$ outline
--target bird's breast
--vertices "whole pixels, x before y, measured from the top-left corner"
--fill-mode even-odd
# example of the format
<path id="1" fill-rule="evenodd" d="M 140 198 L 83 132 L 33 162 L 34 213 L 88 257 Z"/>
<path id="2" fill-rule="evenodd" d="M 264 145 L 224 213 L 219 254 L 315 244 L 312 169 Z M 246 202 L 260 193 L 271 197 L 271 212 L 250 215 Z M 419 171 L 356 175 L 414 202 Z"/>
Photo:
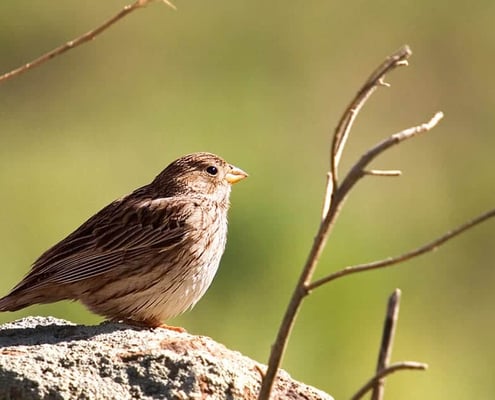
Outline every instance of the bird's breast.
<path id="1" fill-rule="evenodd" d="M 164 288 L 160 292 L 160 299 L 155 303 L 161 318 L 166 319 L 181 314 L 194 306 L 205 293 L 212 281 L 217 271 L 225 248 L 227 235 L 227 221 L 226 214 L 217 213 L 215 217 L 209 216 L 204 217 L 203 225 L 196 225 L 196 229 L 192 229 L 188 234 L 184 242 L 181 253 L 175 261 L 173 266 L 169 266 L 169 270 L 166 277 L 162 282 Z"/>

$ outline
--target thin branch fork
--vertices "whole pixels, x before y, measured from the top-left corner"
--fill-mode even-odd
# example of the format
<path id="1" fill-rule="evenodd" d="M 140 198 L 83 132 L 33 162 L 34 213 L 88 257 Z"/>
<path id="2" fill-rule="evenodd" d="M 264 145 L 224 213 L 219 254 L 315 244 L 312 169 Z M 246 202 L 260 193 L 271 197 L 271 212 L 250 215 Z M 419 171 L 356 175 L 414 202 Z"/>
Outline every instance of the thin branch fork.
<path id="1" fill-rule="evenodd" d="M 332 192 L 335 193 L 338 183 L 338 168 L 344 148 L 350 133 L 353 124 L 359 112 L 369 98 L 379 86 L 390 86 L 384 83 L 384 78 L 386 74 L 398 67 L 408 65 L 407 60 L 412 54 L 411 49 L 406 45 L 387 58 L 369 77 L 344 112 L 342 117 L 335 130 L 331 146 L 331 159 L 330 171 L 332 178 Z"/>
<path id="2" fill-rule="evenodd" d="M 382 370 L 369 380 L 356 394 L 351 397 L 351 400 L 358 400 L 362 397 L 375 386 L 376 382 L 393 373 L 402 370 L 425 370 L 428 368 L 428 364 L 411 361 L 406 361 L 402 362 L 391 364 L 386 368 Z"/>
<path id="3" fill-rule="evenodd" d="M 129 14 L 145 6 L 153 0 L 136 0 L 134 3 L 127 5 L 119 12 L 99 26 L 72 40 L 46 53 L 32 61 L 25 64 L 15 69 L 0 76 L 0 83 L 17 76 L 34 68 L 41 65 L 50 60 L 68 51 L 92 40 Z M 175 6 L 167 0 L 161 0 L 166 4 L 175 10 Z"/>
<path id="4" fill-rule="evenodd" d="M 412 54 L 411 49 L 406 45 L 387 58 L 369 77 L 345 110 L 335 129 L 331 146 L 330 159 L 330 167 L 325 192 L 322 215 L 323 220 L 327 214 L 338 186 L 338 168 L 344 148 L 354 122 L 360 110 L 379 86 L 390 86 L 384 82 L 385 75 L 398 67 L 408 65 L 407 60 Z"/>
<path id="5" fill-rule="evenodd" d="M 391 136 L 376 145 L 364 154 L 354 165 L 348 173 L 335 195 L 340 198 L 344 198 L 359 179 L 366 175 L 365 168 L 372 160 L 389 148 L 402 142 L 405 140 L 410 139 L 422 133 L 427 132 L 436 126 L 443 117 L 443 112 L 437 112 L 429 121 L 420 125 L 406 129 Z"/>
<path id="6" fill-rule="evenodd" d="M 495 217 L 495 208 L 494 208 L 461 225 L 439 237 L 424 245 L 401 255 L 369 263 L 346 267 L 338 271 L 316 281 L 307 286 L 307 291 L 309 292 L 336 279 L 356 273 L 378 269 L 398 264 L 432 251 L 436 250 L 437 248 L 453 238 L 491 218 Z"/>

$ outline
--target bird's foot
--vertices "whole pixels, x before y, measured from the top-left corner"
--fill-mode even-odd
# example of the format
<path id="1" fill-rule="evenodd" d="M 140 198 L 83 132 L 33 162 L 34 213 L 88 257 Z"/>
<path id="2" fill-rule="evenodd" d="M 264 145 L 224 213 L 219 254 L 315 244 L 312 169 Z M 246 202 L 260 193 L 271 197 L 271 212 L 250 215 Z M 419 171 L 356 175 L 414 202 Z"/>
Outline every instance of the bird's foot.
<path id="1" fill-rule="evenodd" d="M 156 319 L 144 320 L 121 319 L 117 320 L 114 320 L 114 322 L 119 322 L 127 324 L 132 326 L 144 328 L 160 328 L 169 330 L 174 331 L 179 333 L 183 333 L 188 332 L 184 328 L 180 327 L 172 326 L 162 323 L 162 321 Z"/>
<path id="2" fill-rule="evenodd" d="M 187 331 L 183 328 L 182 327 L 170 326 L 163 323 L 156 327 L 159 328 L 165 329 L 173 331 L 180 333 L 187 333 Z"/>

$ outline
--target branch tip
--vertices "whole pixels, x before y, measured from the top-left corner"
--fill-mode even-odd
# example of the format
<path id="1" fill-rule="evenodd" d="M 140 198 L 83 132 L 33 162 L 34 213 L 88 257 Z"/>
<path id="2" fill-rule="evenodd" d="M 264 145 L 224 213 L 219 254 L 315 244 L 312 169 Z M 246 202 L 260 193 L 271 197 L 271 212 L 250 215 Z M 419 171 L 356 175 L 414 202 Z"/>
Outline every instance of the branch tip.
<path id="1" fill-rule="evenodd" d="M 177 7 L 172 3 L 168 0 L 162 0 L 163 2 L 164 3 L 174 10 L 177 11 Z"/>
<path id="2" fill-rule="evenodd" d="M 380 78 L 378 82 L 379 85 L 383 87 L 391 87 L 391 85 L 389 83 L 385 82 L 383 78 Z"/>
<path id="3" fill-rule="evenodd" d="M 401 170 L 365 170 L 363 171 L 365 175 L 379 176 L 390 177 L 396 177 L 401 176 L 402 172 Z"/>
<path id="4" fill-rule="evenodd" d="M 363 397 L 367 392 L 373 388 L 377 381 L 391 374 L 400 370 L 425 370 L 428 368 L 428 364 L 413 361 L 404 361 L 389 365 L 387 368 L 383 369 L 374 376 L 355 394 L 351 398 L 351 400 L 357 400 Z"/>
<path id="5" fill-rule="evenodd" d="M 384 323 L 383 324 L 382 337 L 377 361 L 376 374 L 387 367 L 391 358 L 395 334 L 397 327 L 399 313 L 401 292 L 400 289 L 395 289 L 388 299 Z M 377 379 L 372 390 L 371 400 L 381 400 L 383 399 L 385 384 L 385 378 Z"/>
<path id="6" fill-rule="evenodd" d="M 412 51 L 409 45 L 405 44 L 407 45 L 403 45 L 395 54 L 400 58 L 404 59 L 408 58 L 412 55 Z"/>
<path id="7" fill-rule="evenodd" d="M 444 117 L 444 113 L 442 111 L 438 111 L 432 118 L 429 122 L 430 127 L 432 127 L 436 125 Z"/>

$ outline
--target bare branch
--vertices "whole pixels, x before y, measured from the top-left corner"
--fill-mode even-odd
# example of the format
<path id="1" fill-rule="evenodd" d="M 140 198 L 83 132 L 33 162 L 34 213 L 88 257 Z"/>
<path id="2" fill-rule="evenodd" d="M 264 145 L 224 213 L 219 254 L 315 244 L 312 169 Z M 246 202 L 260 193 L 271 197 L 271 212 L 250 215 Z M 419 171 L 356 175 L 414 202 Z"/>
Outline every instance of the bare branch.
<path id="1" fill-rule="evenodd" d="M 493 215 L 486 215 L 478 218 L 435 241 L 426 249 L 421 248 L 398 258 L 369 264 L 362 266 L 349 267 L 328 276 L 311 284 L 313 275 L 331 231 L 349 192 L 360 179 L 367 174 L 365 169 L 370 162 L 387 149 L 408 139 L 430 130 L 440 121 L 443 116 L 441 112 L 436 113 L 428 122 L 402 131 L 393 135 L 374 146 L 361 157 L 348 172 L 342 183 L 338 185 L 336 172 L 339 160 L 350 128 L 355 117 L 366 100 L 379 85 L 384 85 L 383 78 L 384 73 L 400 65 L 407 65 L 406 59 L 411 53 L 408 47 L 405 47 L 388 59 L 374 72 L 349 108 L 345 112 L 336 131 L 333 139 L 331 159 L 331 170 L 328 174 L 321 222 L 304 266 L 285 312 L 274 343 L 271 350 L 266 374 L 262 382 L 258 400 L 268 400 L 279 367 L 300 307 L 304 298 L 314 289 L 337 278 L 366 270 L 373 269 L 399 262 L 431 250 L 451 238 Z"/>
<path id="2" fill-rule="evenodd" d="M 407 59 L 413 54 L 408 45 L 402 47 L 397 51 L 391 55 L 372 73 L 343 113 L 342 117 L 335 130 L 331 147 L 331 154 L 330 158 L 331 162 L 330 171 L 331 171 L 333 192 L 337 189 L 338 179 L 338 166 L 348 137 L 354 121 L 360 110 L 367 100 L 379 86 L 390 86 L 383 81 L 386 74 L 398 67 L 407 65 Z"/>
<path id="3" fill-rule="evenodd" d="M 400 66 L 408 66 L 407 59 L 413 54 L 409 46 L 405 45 L 385 60 L 370 76 L 353 99 L 344 112 L 335 130 L 331 147 L 330 164 L 330 170 L 327 174 L 329 178 L 326 185 L 322 215 L 322 219 L 324 219 L 329 210 L 332 199 L 338 186 L 338 166 L 353 123 L 359 112 L 369 98 L 379 86 L 389 87 L 390 85 L 383 80 L 387 73 Z"/>
<path id="4" fill-rule="evenodd" d="M 288 342 L 289 335 L 293 328 L 298 311 L 304 298 L 308 293 L 307 289 L 312 279 L 313 274 L 324 248 L 330 232 L 340 211 L 347 192 L 344 188 L 336 187 L 337 182 L 334 169 L 331 170 L 327 186 L 322 220 L 306 261 L 283 318 L 271 351 L 267 369 L 258 398 L 260 400 L 268 400 L 279 367 Z M 355 104 L 351 103 L 351 107 L 347 110 L 340 123 L 343 130 L 337 129 L 333 140 L 335 144 L 332 147 L 332 169 L 335 165 L 335 152 L 345 144 L 346 131 L 350 129 L 353 120 L 366 99 L 372 92 L 385 73 L 398 65 L 404 65 L 404 61 L 411 53 L 410 49 L 406 46 L 385 61 L 371 76 L 365 85 L 357 95 Z M 350 189 L 353 185 L 362 175 L 362 169 L 375 157 L 387 148 L 403 140 L 402 136 L 411 136 L 415 133 L 400 132 L 401 136 L 397 139 L 393 137 L 390 144 L 383 147 L 372 153 L 367 162 L 361 163 L 361 159 L 357 164 L 361 167 L 360 174 L 351 176 L 354 182 L 348 180 L 351 170 L 344 181 Z M 421 127 L 411 128 L 417 131 L 421 131 Z M 327 212 L 325 204 L 330 199 Z M 432 122 L 428 123 L 433 126 L 436 122 Z M 425 128 L 430 126 L 424 123 Z M 342 135 L 339 140 L 338 135 Z"/>
<path id="5" fill-rule="evenodd" d="M 316 281 L 307 286 L 307 290 L 311 291 L 333 280 L 359 272 L 368 271 L 391 266 L 404 262 L 429 252 L 433 251 L 451 239 L 459 235 L 465 231 L 495 216 L 495 209 L 492 209 L 466 223 L 459 226 L 440 237 L 420 247 L 408 252 L 395 257 L 390 257 L 386 259 L 369 263 L 352 266 L 349 266 Z"/>
<path id="6" fill-rule="evenodd" d="M 129 5 L 125 6 L 122 10 L 99 26 L 76 38 L 62 45 L 26 64 L 0 76 L 0 83 L 21 74 L 50 60 L 68 51 L 94 39 L 117 22 L 134 11 L 145 6 L 153 0 L 136 0 L 135 2 Z M 167 0 L 163 0 L 164 3 L 175 9 L 175 6 Z"/>
<path id="7" fill-rule="evenodd" d="M 378 373 L 372 378 L 355 394 L 351 398 L 351 400 L 357 400 L 363 397 L 367 392 L 373 388 L 377 381 L 391 374 L 400 370 L 425 370 L 429 367 L 427 364 L 411 361 L 405 361 L 392 364 Z"/>
<path id="8" fill-rule="evenodd" d="M 437 112 L 429 121 L 420 125 L 406 129 L 390 136 L 390 137 L 377 144 L 363 155 L 354 165 L 350 170 L 339 188 L 339 201 L 342 201 L 348 193 L 351 188 L 365 175 L 364 169 L 372 160 L 389 148 L 402 142 L 405 140 L 410 139 L 420 134 L 428 131 L 435 127 L 443 117 L 443 112 Z M 334 196 L 337 197 L 337 192 Z"/>
<path id="9" fill-rule="evenodd" d="M 396 289 L 389 298 L 387 308 L 383 329 L 382 339 L 377 363 L 376 372 L 377 374 L 388 366 L 391 356 L 396 328 L 399 314 L 401 292 L 400 289 Z M 382 400 L 383 398 L 385 380 L 383 378 L 376 380 L 371 397 L 372 400 Z"/>

